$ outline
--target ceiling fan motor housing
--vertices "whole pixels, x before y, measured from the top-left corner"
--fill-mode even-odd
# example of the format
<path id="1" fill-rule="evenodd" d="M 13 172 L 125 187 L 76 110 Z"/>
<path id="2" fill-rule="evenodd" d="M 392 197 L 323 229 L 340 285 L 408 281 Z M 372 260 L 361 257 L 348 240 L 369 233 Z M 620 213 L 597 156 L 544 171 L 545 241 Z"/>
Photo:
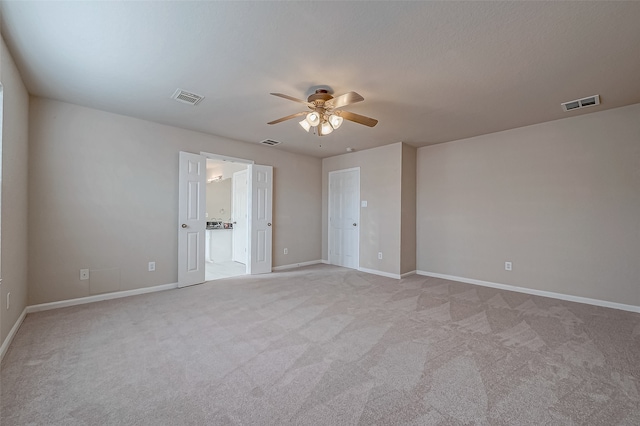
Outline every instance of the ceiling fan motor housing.
<path id="1" fill-rule="evenodd" d="M 314 94 L 310 95 L 308 98 L 308 102 L 311 103 L 315 104 L 316 106 L 320 106 L 324 105 L 325 102 L 333 98 L 334 97 L 330 94 L 329 94 L 327 90 L 323 89 L 317 89 Z"/>

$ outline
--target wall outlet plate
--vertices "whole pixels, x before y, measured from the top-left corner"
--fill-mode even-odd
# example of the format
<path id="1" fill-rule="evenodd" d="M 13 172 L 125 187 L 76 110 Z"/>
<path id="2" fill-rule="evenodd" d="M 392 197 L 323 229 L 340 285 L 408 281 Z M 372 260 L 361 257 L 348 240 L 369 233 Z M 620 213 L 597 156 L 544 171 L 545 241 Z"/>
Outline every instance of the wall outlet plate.
<path id="1" fill-rule="evenodd" d="M 156 266 L 155 262 L 149 262 L 148 265 L 148 271 L 155 271 L 156 267 Z"/>
<path id="2" fill-rule="evenodd" d="M 505 262 L 505 270 L 508 271 L 512 271 L 512 262 L 507 262 L 509 261 Z"/>

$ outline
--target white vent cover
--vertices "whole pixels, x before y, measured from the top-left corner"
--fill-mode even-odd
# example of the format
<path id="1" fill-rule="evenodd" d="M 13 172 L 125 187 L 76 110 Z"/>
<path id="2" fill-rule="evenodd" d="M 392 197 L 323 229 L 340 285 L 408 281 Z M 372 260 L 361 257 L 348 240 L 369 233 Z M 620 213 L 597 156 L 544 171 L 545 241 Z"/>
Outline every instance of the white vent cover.
<path id="1" fill-rule="evenodd" d="M 588 97 L 568 102 L 562 103 L 562 107 L 565 112 L 577 109 L 583 108 L 600 104 L 599 95 L 595 95 Z"/>
<path id="2" fill-rule="evenodd" d="M 262 141 L 259 143 L 270 146 L 274 146 L 280 144 L 281 142 L 269 139 L 267 139 Z"/>
<path id="3" fill-rule="evenodd" d="M 170 98 L 177 100 L 176 101 L 196 106 L 204 97 L 204 96 L 199 95 L 179 89 L 178 88 Z"/>

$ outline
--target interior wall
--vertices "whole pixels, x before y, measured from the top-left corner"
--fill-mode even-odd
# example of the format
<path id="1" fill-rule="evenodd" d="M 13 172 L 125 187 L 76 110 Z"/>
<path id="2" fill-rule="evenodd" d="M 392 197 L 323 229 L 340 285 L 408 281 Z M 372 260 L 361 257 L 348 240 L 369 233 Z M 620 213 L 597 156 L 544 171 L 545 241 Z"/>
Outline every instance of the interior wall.
<path id="1" fill-rule="evenodd" d="M 401 174 L 402 142 L 380 147 L 322 159 L 322 259 L 328 259 L 328 172 L 356 167 L 360 167 L 360 201 L 367 201 L 367 207 L 360 208 L 360 267 L 392 274 L 400 274 L 400 232 Z M 378 259 L 378 252 L 383 252 L 383 259 Z"/>
<path id="2" fill-rule="evenodd" d="M 227 223 L 231 217 L 232 193 L 232 179 L 228 178 L 218 182 L 211 182 L 206 184 L 206 204 L 207 220 L 210 221 L 215 219 L 219 219 Z"/>
<path id="3" fill-rule="evenodd" d="M 30 204 L 30 305 L 87 296 L 98 290 L 116 291 L 177 282 L 177 255 L 178 151 L 205 152 L 247 159 L 274 167 L 273 266 L 280 266 L 321 259 L 321 160 L 268 147 L 213 136 L 33 96 L 30 109 L 29 200 Z M 92 269 L 90 281 L 79 281 L 80 268 Z M 148 261 L 156 261 L 156 272 L 147 272 Z M 284 246 L 289 249 L 288 255 L 282 255 Z"/>
<path id="4" fill-rule="evenodd" d="M 417 165 L 418 255 L 417 266 L 419 270 L 589 298 L 640 306 L 640 176 L 640 104 L 634 105 L 418 149 Z M 512 261 L 513 271 L 505 271 L 504 261 Z"/>
<path id="5" fill-rule="evenodd" d="M 404 143 L 402 144 L 401 201 L 401 243 L 400 247 L 401 253 L 401 274 L 410 273 L 416 271 L 416 195 L 417 149 Z"/>
<path id="6" fill-rule="evenodd" d="M 27 189 L 28 175 L 27 171 L 28 157 L 28 131 L 29 97 L 17 68 L 3 40 L 0 39 L 0 81 L 3 86 L 4 105 L 1 147 L 2 151 L 1 208 L 0 265 L 2 276 L 2 284 L 0 284 L 0 343 L 3 342 L 21 314 L 27 304 L 28 283 L 27 254 L 27 222 L 28 204 Z M 9 292 L 11 303 L 8 310 L 6 301 Z"/>

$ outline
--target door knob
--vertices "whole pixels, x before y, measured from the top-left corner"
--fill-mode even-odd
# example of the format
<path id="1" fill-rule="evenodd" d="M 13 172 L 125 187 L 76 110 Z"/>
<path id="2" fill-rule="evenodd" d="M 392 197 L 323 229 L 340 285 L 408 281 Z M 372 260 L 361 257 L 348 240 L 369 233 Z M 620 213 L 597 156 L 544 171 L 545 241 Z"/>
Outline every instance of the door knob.
<path id="1" fill-rule="evenodd" d="M 353 223 L 353 226 L 357 226 L 357 224 L 355 223 Z"/>
<path id="2" fill-rule="evenodd" d="M 271 225 L 271 223 L 269 223 L 266 225 L 270 227 Z"/>
<path id="3" fill-rule="evenodd" d="M 185 224 L 182 224 L 181 226 L 182 228 L 186 228 L 189 227 Z"/>

